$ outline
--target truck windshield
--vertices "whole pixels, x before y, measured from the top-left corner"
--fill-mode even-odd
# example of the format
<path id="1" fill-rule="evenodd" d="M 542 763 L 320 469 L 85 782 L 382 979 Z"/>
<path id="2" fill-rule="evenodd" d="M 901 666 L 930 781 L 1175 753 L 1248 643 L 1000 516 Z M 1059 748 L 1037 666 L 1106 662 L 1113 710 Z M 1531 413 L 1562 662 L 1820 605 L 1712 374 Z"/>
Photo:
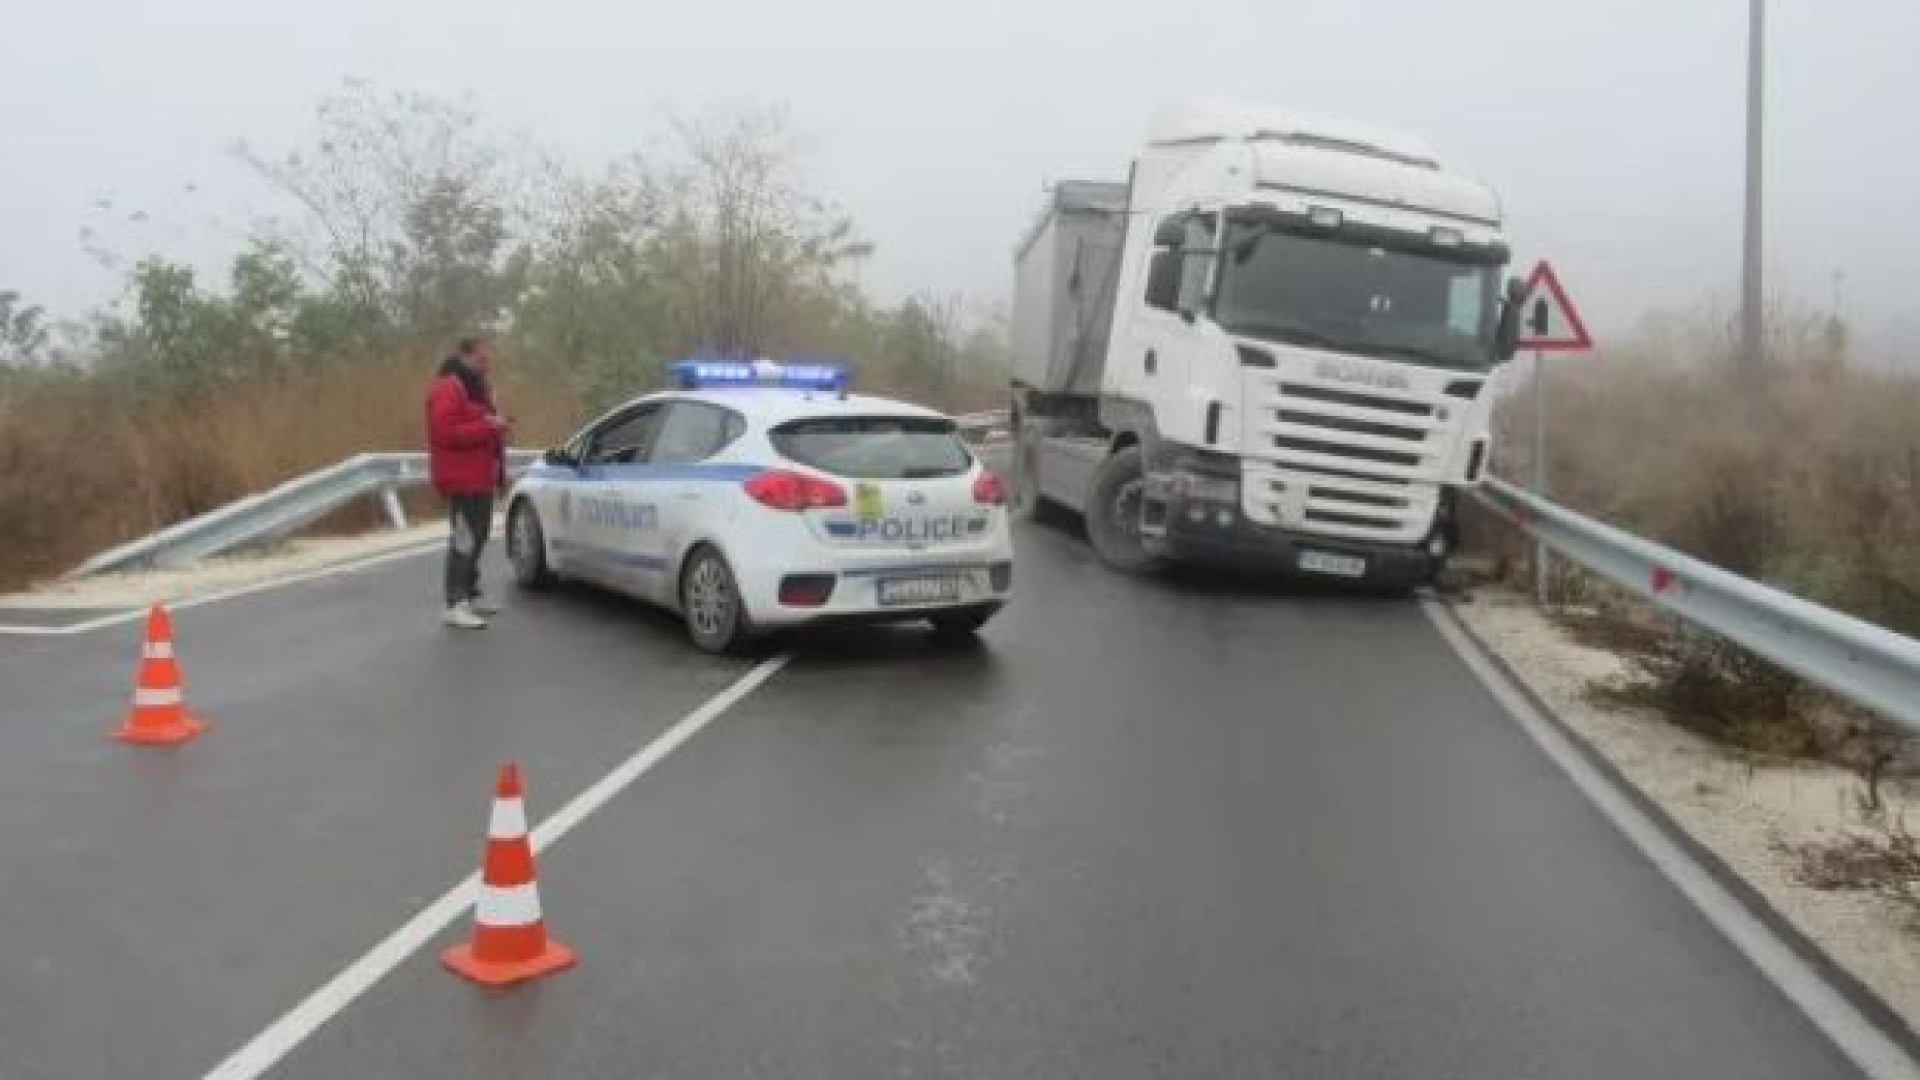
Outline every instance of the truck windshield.
<path id="1" fill-rule="evenodd" d="M 1229 333 L 1328 350 L 1383 357 L 1422 365 L 1482 371 L 1490 366 L 1496 323 L 1497 266 L 1449 258 L 1441 249 L 1397 245 L 1296 232 L 1262 219 L 1228 220 L 1214 318 Z"/>

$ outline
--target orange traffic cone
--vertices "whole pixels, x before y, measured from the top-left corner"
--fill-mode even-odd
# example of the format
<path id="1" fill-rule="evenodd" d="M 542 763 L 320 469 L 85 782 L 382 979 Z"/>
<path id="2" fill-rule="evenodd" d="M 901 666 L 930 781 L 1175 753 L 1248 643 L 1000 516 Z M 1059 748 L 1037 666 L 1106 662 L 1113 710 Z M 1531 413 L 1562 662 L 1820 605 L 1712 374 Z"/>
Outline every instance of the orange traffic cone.
<path id="1" fill-rule="evenodd" d="M 570 948 L 547 937 L 537 889 L 535 867 L 527 827 L 518 765 L 507 763 L 499 771 L 483 863 L 481 892 L 477 902 L 471 941 L 444 951 L 441 959 L 452 971 L 482 985 L 498 987 L 543 976 L 573 965 L 577 958 Z"/>
<path id="2" fill-rule="evenodd" d="M 162 605 L 155 604 L 149 612 L 131 711 L 122 726 L 112 733 L 112 737 L 124 742 L 143 745 L 174 745 L 191 739 L 203 731 L 205 725 L 186 708 L 178 665 L 175 657 L 170 616 Z"/>

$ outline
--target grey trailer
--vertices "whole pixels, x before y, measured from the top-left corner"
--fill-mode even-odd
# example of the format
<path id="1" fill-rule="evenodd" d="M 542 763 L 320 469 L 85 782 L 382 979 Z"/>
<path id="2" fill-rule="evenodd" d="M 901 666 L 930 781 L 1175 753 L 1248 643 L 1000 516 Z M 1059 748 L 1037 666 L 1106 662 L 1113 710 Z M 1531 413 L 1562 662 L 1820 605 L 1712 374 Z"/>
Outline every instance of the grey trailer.
<path id="1" fill-rule="evenodd" d="M 1116 285 L 1127 220 L 1128 184 L 1065 181 L 1057 185 L 1037 221 L 1016 250 L 1016 285 L 1012 313 L 1015 386 L 1049 395 L 1096 397 L 1099 392 L 1112 320 Z"/>

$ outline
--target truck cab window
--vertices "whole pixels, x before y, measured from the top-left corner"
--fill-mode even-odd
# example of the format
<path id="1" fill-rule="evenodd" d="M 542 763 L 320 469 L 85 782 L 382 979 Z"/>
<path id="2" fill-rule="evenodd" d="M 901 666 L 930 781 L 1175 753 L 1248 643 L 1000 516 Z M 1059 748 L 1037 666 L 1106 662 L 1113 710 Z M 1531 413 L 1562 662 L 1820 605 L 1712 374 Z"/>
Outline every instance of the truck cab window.
<path id="1" fill-rule="evenodd" d="M 1206 311 L 1208 306 L 1211 271 L 1213 263 L 1212 252 L 1216 245 L 1214 215 L 1195 214 L 1187 218 L 1185 224 L 1185 239 L 1181 250 L 1180 267 L 1180 280 L 1176 310 L 1191 312 Z"/>
<path id="2" fill-rule="evenodd" d="M 1166 244 L 1156 246 L 1150 261 L 1145 301 L 1149 306 L 1166 311 L 1202 311 L 1206 305 L 1211 250 L 1215 242 L 1215 219 L 1213 215 L 1195 213 L 1167 220 L 1179 226 L 1182 238 L 1179 245 Z"/>
<path id="3" fill-rule="evenodd" d="M 1151 258 L 1145 299 L 1147 304 L 1154 308 L 1167 311 L 1176 311 L 1180 290 L 1180 250 L 1172 245 L 1156 248 Z"/>

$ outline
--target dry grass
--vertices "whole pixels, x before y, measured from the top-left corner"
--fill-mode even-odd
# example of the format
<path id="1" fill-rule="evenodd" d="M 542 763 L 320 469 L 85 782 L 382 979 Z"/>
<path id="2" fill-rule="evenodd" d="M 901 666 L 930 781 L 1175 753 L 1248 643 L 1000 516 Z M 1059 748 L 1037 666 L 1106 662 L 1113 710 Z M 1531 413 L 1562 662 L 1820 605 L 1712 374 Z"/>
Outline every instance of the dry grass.
<path id="1" fill-rule="evenodd" d="M 190 400 L 143 400 L 114 382 L 80 378 L 15 387 L 0 394 L 0 589 L 14 588 L 63 571 L 97 551 L 358 453 L 371 450 L 412 450 L 422 446 L 422 395 L 435 363 L 431 354 L 337 362 L 261 377 Z M 510 368 L 501 375 L 500 404 L 517 421 L 516 444 L 543 446 L 579 418 L 573 394 L 517 376 Z"/>
<path id="2" fill-rule="evenodd" d="M 1799 843 L 1781 843 L 1776 846 L 1795 859 L 1794 874 L 1801 883 L 1817 890 L 1867 892 L 1892 900 L 1905 914 L 1909 930 L 1920 932 L 1920 844 L 1902 822 L 1888 823 L 1869 822 L 1866 828 L 1849 830 L 1830 838 Z"/>
<path id="3" fill-rule="evenodd" d="M 0 382 L 0 590 L 12 590 L 63 572 L 99 551 L 360 452 L 421 448 L 423 394 L 438 357 L 428 352 L 387 357 L 350 359 L 262 375 L 194 398 L 153 399 L 108 379 L 75 376 L 54 380 Z M 581 422 L 584 405 L 576 389 L 508 357 L 497 375 L 497 397 L 503 411 L 515 420 L 514 445 L 539 448 L 559 441 Z M 996 404 L 997 392 L 920 392 L 892 385 L 867 389 L 961 409 Z M 335 515 L 315 528 L 364 529 L 379 521 L 376 508 L 365 505 Z M 416 510 L 433 505 L 430 496 L 410 500 Z"/>
<path id="4" fill-rule="evenodd" d="M 1708 561 L 1910 635 L 1920 634 L 1920 377 L 1845 366 L 1837 339 L 1820 320 L 1803 320 L 1777 332 L 1766 377 L 1749 378 L 1727 363 L 1724 339 L 1710 330 L 1673 325 L 1593 359 L 1553 361 L 1549 381 L 1554 430 L 1550 464 L 1555 500 Z M 1844 733 L 1837 748 L 1830 718 L 1842 711 L 1800 681 L 1730 645 L 1693 633 L 1569 567 L 1560 568 L 1555 597 L 1578 608 L 1569 617 L 1587 640 L 1612 642 L 1637 663 L 1642 678 L 1601 692 L 1658 707 L 1689 727 L 1752 751 L 1845 760 L 1856 757 L 1857 733 Z M 1530 476 L 1531 395 L 1506 402 L 1498 471 L 1513 477 Z M 1528 546 L 1484 526 L 1474 531 L 1499 569 L 1516 576 L 1528 558 Z"/>

